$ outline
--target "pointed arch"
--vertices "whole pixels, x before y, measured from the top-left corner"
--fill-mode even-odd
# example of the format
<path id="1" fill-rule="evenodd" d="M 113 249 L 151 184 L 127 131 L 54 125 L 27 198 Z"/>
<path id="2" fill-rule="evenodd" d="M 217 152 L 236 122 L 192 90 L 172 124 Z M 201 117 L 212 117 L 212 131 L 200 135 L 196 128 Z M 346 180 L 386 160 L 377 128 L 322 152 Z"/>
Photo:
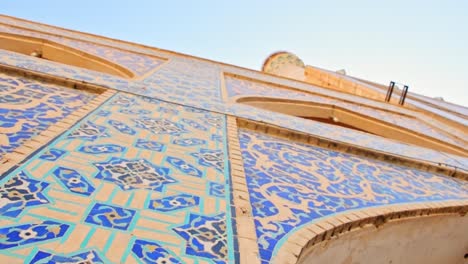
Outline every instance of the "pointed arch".
<path id="1" fill-rule="evenodd" d="M 468 151 L 462 146 L 456 146 L 432 137 L 374 118 L 335 105 L 327 104 L 320 104 L 308 101 L 254 96 L 252 97 L 242 97 L 237 99 L 236 102 L 271 111 L 329 124 L 348 128 L 360 131 L 411 144 L 442 151 L 458 155 L 468 156 Z"/>
<path id="2" fill-rule="evenodd" d="M 33 37 L 10 33 L 0 32 L 0 49 L 2 49 L 36 57 L 64 64 L 87 69 L 126 78 L 133 78 L 134 74 L 129 70 L 119 65 L 94 55 L 82 51 L 77 49 L 42 38 Z"/>

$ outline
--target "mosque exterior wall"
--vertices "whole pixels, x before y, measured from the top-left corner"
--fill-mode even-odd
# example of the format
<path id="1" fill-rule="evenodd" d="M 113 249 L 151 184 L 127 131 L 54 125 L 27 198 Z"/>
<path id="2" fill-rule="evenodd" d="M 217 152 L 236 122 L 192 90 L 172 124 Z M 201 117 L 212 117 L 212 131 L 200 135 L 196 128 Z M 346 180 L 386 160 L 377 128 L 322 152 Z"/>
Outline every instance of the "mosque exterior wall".
<path id="1" fill-rule="evenodd" d="M 364 96 L 308 83 L 177 53 L 0 15 L 0 37 L 16 35 L 24 39 L 41 39 L 84 53 L 65 64 L 0 48 L 0 259 L 2 263 L 55 263 L 83 261 L 94 263 L 293 263 L 304 260 L 314 246 L 369 226 L 380 228 L 389 223 L 435 215 L 448 222 L 457 217 L 464 224 L 447 226 L 468 233 L 465 216 L 468 209 L 468 155 L 468 108 L 431 101 L 411 101 L 411 107 L 403 107 Z M 281 111 L 263 109 L 243 102 L 252 98 L 259 100 L 285 100 L 299 108 L 304 103 L 345 110 L 382 125 L 374 134 L 302 118 Z M 97 56 L 104 64 L 126 74 L 105 73 L 91 70 L 86 66 L 92 56 Z M 389 134 L 378 134 L 386 127 L 415 136 L 406 138 L 415 144 L 388 138 Z M 294 77 L 304 65 L 293 57 L 284 56 L 285 61 L 294 63 Z"/>

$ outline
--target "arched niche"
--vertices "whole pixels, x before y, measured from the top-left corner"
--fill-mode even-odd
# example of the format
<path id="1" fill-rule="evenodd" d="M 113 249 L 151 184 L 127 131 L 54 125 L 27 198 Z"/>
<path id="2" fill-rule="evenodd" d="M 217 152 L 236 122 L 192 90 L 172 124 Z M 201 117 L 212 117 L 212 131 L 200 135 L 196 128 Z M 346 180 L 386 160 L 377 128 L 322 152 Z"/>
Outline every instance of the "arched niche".
<path id="1" fill-rule="evenodd" d="M 271 111 L 329 124 L 352 129 L 373 134 L 387 138 L 423 147 L 463 156 L 468 156 L 468 151 L 462 146 L 455 146 L 434 138 L 380 120 L 333 105 L 325 104 L 320 104 L 304 101 L 288 99 L 261 97 L 241 97 L 236 100 L 236 102 Z"/>
<path id="2" fill-rule="evenodd" d="M 134 74 L 129 70 L 121 66 L 91 54 L 45 39 L 2 32 L 0 35 L 0 49 L 6 50 L 32 56 L 39 57 L 43 59 L 91 70 L 126 78 L 133 78 Z"/>
<path id="3" fill-rule="evenodd" d="M 455 214 L 412 217 L 390 221 L 380 226 L 369 224 L 319 243 L 303 249 L 298 259 L 297 264 L 348 263 L 367 263 L 380 264 L 397 263 L 401 264 L 422 263 L 428 264 L 451 263 L 468 263 L 468 216 L 462 216 Z"/>

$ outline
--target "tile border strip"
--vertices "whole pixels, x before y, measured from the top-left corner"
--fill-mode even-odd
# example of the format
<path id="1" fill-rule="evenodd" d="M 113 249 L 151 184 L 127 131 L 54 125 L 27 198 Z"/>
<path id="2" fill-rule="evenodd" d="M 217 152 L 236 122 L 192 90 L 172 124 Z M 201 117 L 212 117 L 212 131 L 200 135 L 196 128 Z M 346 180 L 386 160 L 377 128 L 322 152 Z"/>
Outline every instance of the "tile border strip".
<path id="1" fill-rule="evenodd" d="M 432 173 L 436 173 L 457 178 L 468 181 L 468 171 L 460 170 L 455 167 L 453 168 L 441 163 L 433 163 L 402 156 L 396 156 L 396 155 L 365 148 L 357 146 L 352 146 L 347 144 L 329 140 L 325 138 L 319 138 L 315 136 L 291 130 L 271 124 L 257 122 L 255 121 L 238 118 L 238 124 L 240 128 L 257 131 L 267 134 L 283 138 L 295 142 L 313 145 L 337 151 L 386 162 L 402 166 L 410 167 Z"/>
<path id="2" fill-rule="evenodd" d="M 322 218 L 317 221 L 302 226 L 280 243 L 281 247 L 275 250 L 274 256 L 272 259 L 272 263 L 290 264 L 297 263 L 302 253 L 313 246 L 327 241 L 344 233 L 349 232 L 368 225 L 373 225 L 379 227 L 390 221 L 397 220 L 402 220 L 417 217 L 422 217 L 443 214 L 459 214 L 464 217 L 468 211 L 468 200 L 463 201 L 445 201 L 420 203 L 402 204 L 370 208 L 340 213 L 326 218 Z"/>
<path id="3" fill-rule="evenodd" d="M 232 202 L 235 209 L 235 219 L 237 234 L 234 239 L 237 239 L 239 251 L 239 258 L 236 262 L 243 264 L 253 264 L 260 263 L 259 251 L 258 246 L 255 226 L 246 179 L 241 151 L 239 142 L 237 121 L 235 117 L 231 116 L 227 116 L 227 129 L 228 147 L 232 184 L 233 200 Z"/>

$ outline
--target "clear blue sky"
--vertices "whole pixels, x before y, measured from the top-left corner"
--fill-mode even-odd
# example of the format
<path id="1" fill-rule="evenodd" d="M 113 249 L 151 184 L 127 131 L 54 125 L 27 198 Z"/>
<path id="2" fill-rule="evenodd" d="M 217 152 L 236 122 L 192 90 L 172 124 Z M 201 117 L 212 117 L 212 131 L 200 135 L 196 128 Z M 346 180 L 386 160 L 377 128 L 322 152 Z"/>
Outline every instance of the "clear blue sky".
<path id="1" fill-rule="evenodd" d="M 344 68 L 351 75 L 387 84 L 391 79 L 408 84 L 411 90 L 430 96 L 442 96 L 449 101 L 468 106 L 468 0 L 386 1 L 285 1 L 158 1 L 144 0 L 120 1 L 83 0 L 77 1 L 27 0 L 3 1 L 0 5 L 0 13 L 83 31 L 131 41 L 233 64 L 259 70 L 264 59 L 271 53 L 280 50 L 287 50 L 297 54 L 307 64 L 333 70 Z"/>

